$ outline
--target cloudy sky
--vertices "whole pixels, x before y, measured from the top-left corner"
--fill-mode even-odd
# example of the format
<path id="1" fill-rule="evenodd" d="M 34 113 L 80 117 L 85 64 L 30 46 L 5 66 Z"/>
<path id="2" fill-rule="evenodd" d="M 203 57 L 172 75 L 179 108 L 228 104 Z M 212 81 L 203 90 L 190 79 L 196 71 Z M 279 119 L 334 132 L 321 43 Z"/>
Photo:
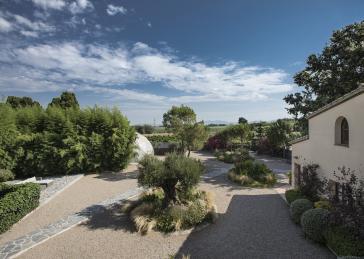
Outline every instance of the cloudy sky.
<path id="1" fill-rule="evenodd" d="M 234 122 L 242 115 L 251 121 L 262 120 L 271 120 L 288 116 L 282 99 L 288 92 L 297 91 L 291 76 L 304 67 L 305 58 L 310 54 L 319 52 L 328 40 L 333 30 L 363 19 L 364 1 L 313 0 L 305 1 L 277 0 L 230 0 L 224 1 L 212 0 L 153 0 L 0 0 L 0 94 L 4 97 L 9 95 L 30 96 L 45 105 L 55 96 L 66 90 L 75 92 L 82 106 L 118 106 L 133 123 L 159 123 L 164 112 L 173 105 L 185 104 L 194 108 L 199 118 L 207 121 L 218 120 Z"/>

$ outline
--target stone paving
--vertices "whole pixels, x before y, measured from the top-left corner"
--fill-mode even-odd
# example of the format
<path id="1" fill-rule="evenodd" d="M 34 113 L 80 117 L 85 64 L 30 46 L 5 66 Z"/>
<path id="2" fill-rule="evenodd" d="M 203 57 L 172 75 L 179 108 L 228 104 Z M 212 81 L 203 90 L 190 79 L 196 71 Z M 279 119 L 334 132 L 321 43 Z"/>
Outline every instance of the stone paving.
<path id="1" fill-rule="evenodd" d="M 0 259 L 9 258 L 44 241 L 49 238 L 61 233 L 66 230 L 76 225 L 89 219 L 91 215 L 92 215 L 117 202 L 120 202 L 128 199 L 141 193 L 144 190 L 141 188 L 133 188 L 112 198 L 106 200 L 98 204 L 95 204 L 77 213 L 68 216 L 54 223 L 39 229 L 21 237 L 7 243 L 4 246 L 0 247 Z"/>

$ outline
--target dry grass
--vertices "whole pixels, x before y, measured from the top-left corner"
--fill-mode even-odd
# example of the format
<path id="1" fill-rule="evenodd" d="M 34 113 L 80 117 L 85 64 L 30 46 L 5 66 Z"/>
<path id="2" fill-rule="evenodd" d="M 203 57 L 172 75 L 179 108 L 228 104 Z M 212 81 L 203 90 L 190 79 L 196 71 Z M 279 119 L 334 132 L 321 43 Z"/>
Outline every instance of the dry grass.
<path id="1" fill-rule="evenodd" d="M 276 182 L 276 178 L 274 174 L 270 173 L 264 176 L 264 178 L 263 182 L 257 181 L 253 179 L 247 175 L 243 174 L 242 175 L 238 174 L 235 173 L 234 169 L 231 169 L 228 174 L 228 178 L 232 181 L 237 183 L 243 186 L 258 188 L 263 188 L 272 187 Z"/>
<path id="2" fill-rule="evenodd" d="M 125 204 L 123 210 L 126 211 L 130 211 L 131 220 L 133 221 L 138 232 L 144 235 L 149 233 L 153 229 L 157 229 L 163 232 L 177 231 L 190 228 L 206 220 L 210 220 L 211 222 L 215 222 L 217 218 L 217 209 L 214 203 L 214 193 L 195 190 L 193 196 L 196 198 L 186 203 L 170 205 L 170 206 L 162 210 L 161 203 L 161 199 L 163 199 L 163 194 L 161 197 L 161 190 L 156 189 L 144 192 L 140 197 L 138 201 L 132 202 Z"/>
<path id="3" fill-rule="evenodd" d="M 153 212 L 155 208 L 153 204 L 143 203 L 142 203 L 131 211 L 130 215 L 136 227 L 137 231 L 143 235 L 144 235 L 150 232 L 156 225 L 157 221 L 150 216 Z"/>

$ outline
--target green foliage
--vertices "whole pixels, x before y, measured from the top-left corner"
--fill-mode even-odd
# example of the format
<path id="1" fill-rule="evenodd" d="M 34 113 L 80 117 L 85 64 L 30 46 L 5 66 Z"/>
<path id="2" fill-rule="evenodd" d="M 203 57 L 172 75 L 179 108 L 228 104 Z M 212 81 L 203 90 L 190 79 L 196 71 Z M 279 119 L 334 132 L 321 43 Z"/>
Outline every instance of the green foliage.
<path id="1" fill-rule="evenodd" d="M 288 203 L 289 204 L 290 204 L 296 200 L 298 199 L 302 199 L 307 198 L 299 191 L 301 190 L 295 189 L 290 189 L 292 190 L 287 190 L 285 193 L 285 197 Z"/>
<path id="2" fill-rule="evenodd" d="M 33 99 L 29 97 L 24 97 L 8 96 L 6 102 L 6 104 L 10 105 L 13 108 L 23 108 L 29 106 L 36 106 L 40 107 L 40 106 L 39 102 L 31 100 Z"/>
<path id="3" fill-rule="evenodd" d="M 244 186 L 257 187 L 269 187 L 273 186 L 276 182 L 276 177 L 266 165 L 254 161 L 250 159 L 235 162 L 235 167 L 229 172 L 228 177 L 233 181 L 239 183 Z"/>
<path id="4" fill-rule="evenodd" d="M 185 144 L 187 147 L 189 157 L 191 150 L 193 150 L 198 149 L 202 147 L 205 140 L 207 139 L 208 135 L 206 126 L 202 123 L 195 123 L 194 125 L 188 126 L 187 126 L 182 134 Z"/>
<path id="5" fill-rule="evenodd" d="M 0 196 L 0 233 L 2 233 L 9 229 L 13 224 L 17 222 L 23 217 L 30 212 L 39 205 L 40 189 L 39 184 L 30 183 L 26 183 L 26 184 L 9 187 L 0 187 L 0 194 L 2 191 L 1 189 L 7 188 L 6 192 Z"/>
<path id="6" fill-rule="evenodd" d="M 328 226 L 329 212 L 328 210 L 319 208 L 314 208 L 316 209 L 310 209 L 303 213 L 301 217 L 301 225 L 305 236 L 314 241 L 320 243 L 324 243 L 325 239 L 324 235 L 327 230 Z"/>
<path id="7" fill-rule="evenodd" d="M 313 208 L 313 203 L 310 201 L 306 199 L 298 199 L 294 201 L 293 201 L 290 206 L 290 214 L 293 221 L 297 224 L 299 224 L 301 219 L 302 214 L 306 211 Z"/>
<path id="8" fill-rule="evenodd" d="M 328 231 L 326 238 L 327 245 L 339 256 L 357 256 L 361 257 L 364 256 L 364 239 L 359 239 L 353 235 L 353 233 L 351 229 L 340 227 L 331 227 Z"/>
<path id="9" fill-rule="evenodd" d="M 364 22 L 362 22 L 352 24 L 334 32 L 328 44 L 319 55 L 312 54 L 307 59 L 307 66 L 301 71 L 294 76 L 294 80 L 297 85 L 304 88 L 304 91 L 300 91 L 296 93 L 287 95 L 284 99 L 291 107 L 287 111 L 302 121 L 302 125 L 307 129 L 307 123 L 304 119 L 306 115 L 331 102 L 358 87 L 358 82 L 364 82 L 364 74 L 362 68 L 364 65 L 364 50 L 362 45 L 364 34 Z"/>
<path id="10" fill-rule="evenodd" d="M 330 202 L 325 200 L 320 200 L 322 201 L 318 201 L 314 203 L 314 207 L 317 208 L 319 208 L 329 210 L 331 209 L 331 204 Z"/>
<path id="11" fill-rule="evenodd" d="M 151 134 L 155 131 L 154 130 L 153 126 L 148 124 L 143 124 L 145 125 L 135 125 L 134 127 L 137 132 L 141 134 Z"/>
<path id="12" fill-rule="evenodd" d="M 201 147 L 203 143 L 206 139 L 208 135 L 207 129 L 202 122 L 196 123 L 196 115 L 192 108 L 183 105 L 179 107 L 174 106 L 168 111 L 163 115 L 163 124 L 166 129 L 172 131 L 176 137 L 180 142 L 180 150 L 183 154 L 187 148 L 189 156 L 191 150 Z"/>
<path id="13" fill-rule="evenodd" d="M 74 173 L 84 173 L 92 171 L 117 170 L 124 168 L 132 154 L 135 137 L 135 132 L 127 120 L 117 109 L 111 110 L 97 107 L 82 109 L 64 109 L 58 106 L 50 106 L 45 110 L 37 106 L 13 109 L 8 105 L 0 104 L 0 113 L 5 115 L 0 122 L 0 168 L 8 169 L 14 172 L 17 177 L 39 176 Z"/>
<path id="14" fill-rule="evenodd" d="M 79 109 L 79 104 L 76 97 L 74 93 L 70 92 L 62 92 L 61 96 L 59 97 L 53 98 L 50 104 L 49 105 L 50 107 L 55 106 L 59 107 L 63 109 L 71 108 L 75 109 Z"/>
<path id="15" fill-rule="evenodd" d="M 299 188 L 302 194 L 306 197 L 312 201 L 317 201 L 319 200 L 321 195 L 325 192 L 326 180 L 322 179 L 318 176 L 317 169 L 320 167 L 316 164 L 309 164 L 305 166 L 304 166 L 302 171 L 301 180 Z"/>
<path id="16" fill-rule="evenodd" d="M 171 143 L 176 143 L 178 140 L 175 135 L 150 135 L 146 137 L 152 144 L 154 146 L 158 143 L 166 142 Z"/>
<path id="17" fill-rule="evenodd" d="M 243 117 L 239 117 L 238 122 L 240 124 L 244 124 L 248 123 L 248 120 Z"/>
<path id="18" fill-rule="evenodd" d="M 15 176 L 10 170 L 4 169 L 0 169 L 0 182 L 4 182 L 7 181 L 12 180 L 16 177 Z"/>
<path id="19" fill-rule="evenodd" d="M 192 108 L 182 105 L 180 107 L 174 106 L 168 111 L 163 115 L 163 125 L 166 129 L 171 130 L 176 133 L 183 129 L 184 126 L 188 125 L 192 125 L 197 122 L 196 121 L 196 115 Z"/>
<path id="20" fill-rule="evenodd" d="M 250 177 L 255 180 L 260 181 L 264 178 L 263 177 L 273 172 L 264 164 L 256 162 L 252 160 L 246 160 L 235 164 L 235 172 L 238 174 L 242 175 L 246 175 Z"/>
<path id="21" fill-rule="evenodd" d="M 164 195 L 164 205 L 165 207 L 172 203 L 182 202 L 189 193 L 193 187 L 195 187 L 198 183 L 203 170 L 202 164 L 197 160 L 185 157 L 186 156 L 173 153 L 166 156 L 165 161 L 161 161 L 152 156 L 146 156 L 140 163 L 140 173 L 138 179 L 139 184 L 146 187 L 158 187 L 163 189 Z"/>
<path id="22" fill-rule="evenodd" d="M 1 116 L 0 125 L 0 168 L 12 170 L 15 165 L 16 161 L 16 139 L 19 133 L 16 127 L 15 122 L 16 110 L 11 108 L 10 105 L 0 104 L 0 112 Z"/>
<path id="23" fill-rule="evenodd" d="M 289 133 L 291 132 L 290 125 L 285 121 L 280 119 L 275 122 L 271 124 L 267 130 L 267 137 L 273 149 L 279 149 L 288 146 L 289 138 Z"/>

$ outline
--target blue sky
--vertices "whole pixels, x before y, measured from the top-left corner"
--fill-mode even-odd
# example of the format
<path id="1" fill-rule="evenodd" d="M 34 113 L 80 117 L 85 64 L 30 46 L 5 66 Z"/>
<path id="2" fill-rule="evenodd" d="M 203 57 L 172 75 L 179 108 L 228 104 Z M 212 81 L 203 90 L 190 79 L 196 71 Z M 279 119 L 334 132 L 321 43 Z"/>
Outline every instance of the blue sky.
<path id="1" fill-rule="evenodd" d="M 296 1 L 288 0 L 251 0 L 201 1 L 189 0 L 180 1 L 172 0 L 139 1 L 135 0 L 6 0 L 0 2 L 0 95 L 32 96 L 45 105 L 55 96 L 66 90 L 75 92 L 82 106 L 118 106 L 132 123 L 153 123 L 154 119 L 159 123 L 164 112 L 174 105 L 184 104 L 193 107 L 199 118 L 206 121 L 217 120 L 236 122 L 239 116 L 244 116 L 250 121 L 271 120 L 288 116 L 282 98 L 289 92 L 298 91 L 291 77 L 303 68 L 308 54 L 320 52 L 328 41 L 332 31 L 363 19 L 364 1 L 358 0 L 339 1 L 335 0 Z"/>

